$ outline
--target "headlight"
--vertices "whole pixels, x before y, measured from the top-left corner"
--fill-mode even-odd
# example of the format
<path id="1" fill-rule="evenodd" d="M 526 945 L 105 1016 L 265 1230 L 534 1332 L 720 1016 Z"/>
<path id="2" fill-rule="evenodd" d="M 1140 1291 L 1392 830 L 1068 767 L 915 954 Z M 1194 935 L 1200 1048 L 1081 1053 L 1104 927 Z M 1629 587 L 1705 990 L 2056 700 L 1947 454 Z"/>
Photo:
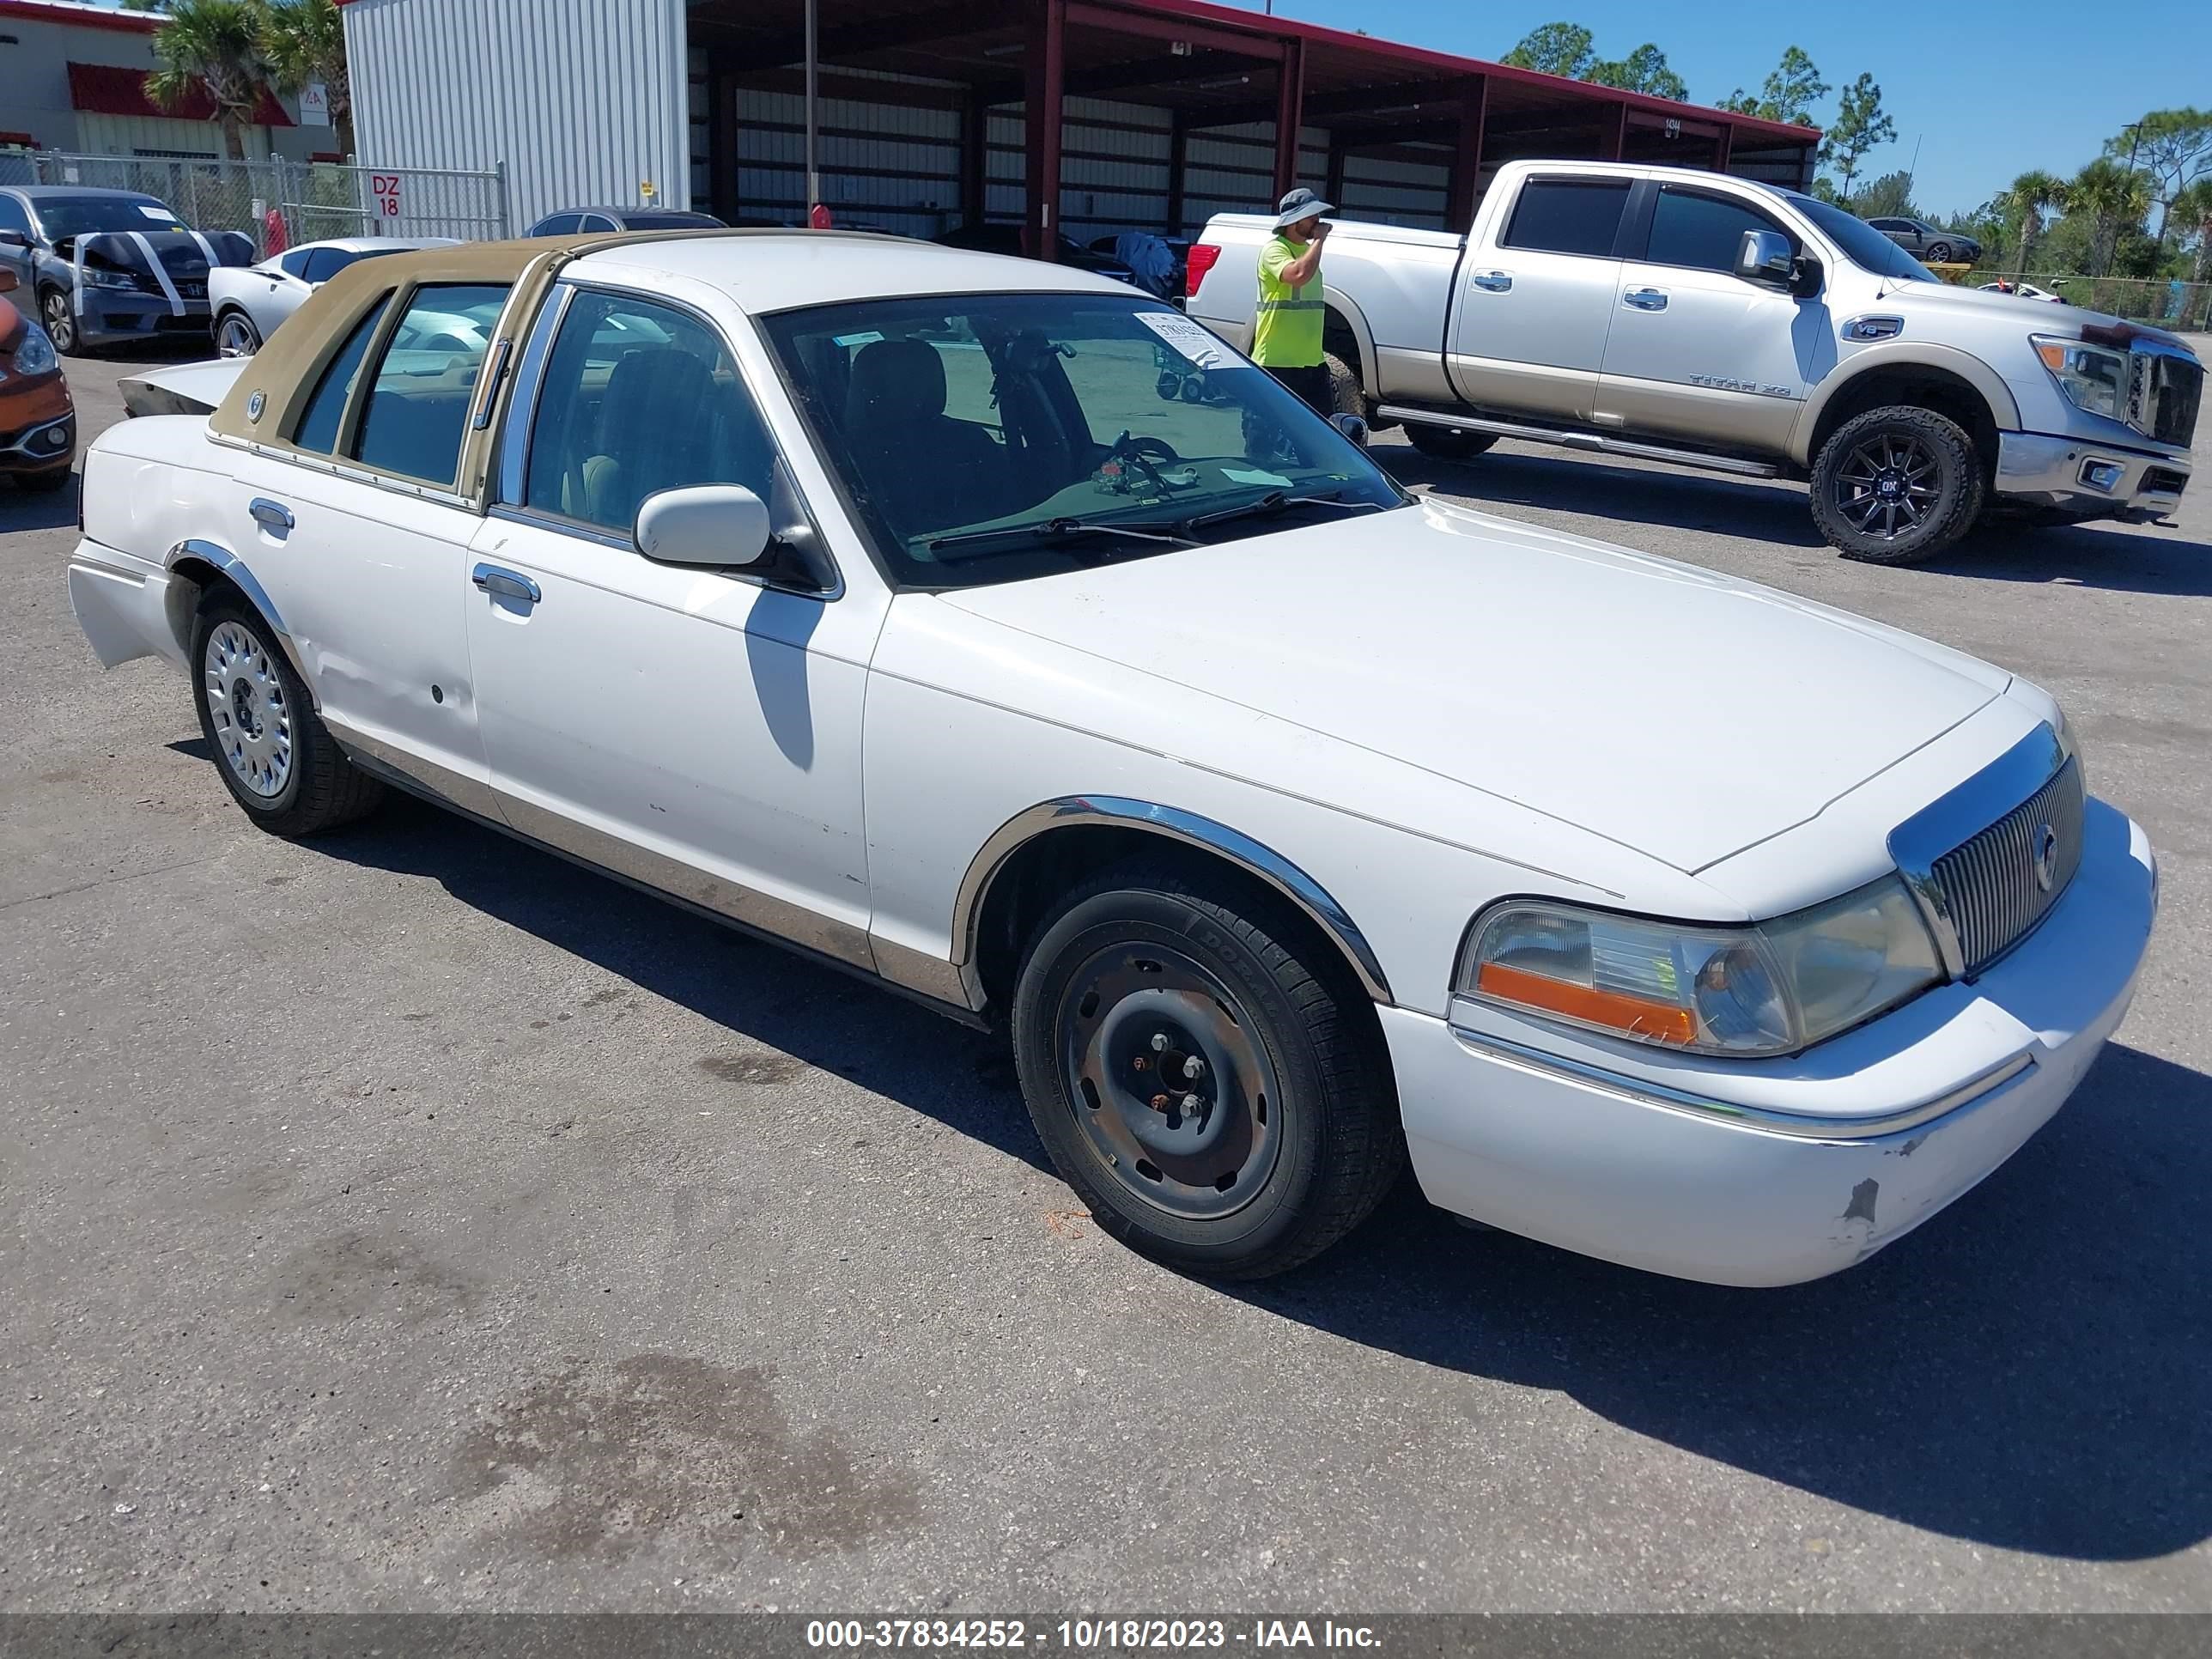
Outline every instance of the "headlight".
<path id="1" fill-rule="evenodd" d="M 25 375 L 40 375 L 54 368 L 58 360 L 52 342 L 38 323 L 27 316 L 24 319 L 24 331 L 15 349 L 14 368 L 15 373 Z"/>
<path id="2" fill-rule="evenodd" d="M 2069 400 L 2078 409 L 2118 421 L 2125 418 L 2130 368 L 2126 353 L 2061 337 L 2035 336 L 2030 337 L 2036 353 Z"/>
<path id="3" fill-rule="evenodd" d="M 137 286 L 137 278 L 130 272 L 87 265 L 81 273 L 87 286 L 106 289 L 135 289 Z"/>
<path id="4" fill-rule="evenodd" d="M 1940 981 L 1942 976 L 1933 940 L 1900 878 L 1891 875 L 1834 900 L 1778 920 L 1746 927 L 1702 927 L 1629 917 L 1540 901 L 1508 901 L 1483 918 L 1462 953 L 1455 986 L 1458 994 L 1634 1040 L 1705 1053 L 1746 1056 L 1791 1054 L 1863 1022 Z"/>

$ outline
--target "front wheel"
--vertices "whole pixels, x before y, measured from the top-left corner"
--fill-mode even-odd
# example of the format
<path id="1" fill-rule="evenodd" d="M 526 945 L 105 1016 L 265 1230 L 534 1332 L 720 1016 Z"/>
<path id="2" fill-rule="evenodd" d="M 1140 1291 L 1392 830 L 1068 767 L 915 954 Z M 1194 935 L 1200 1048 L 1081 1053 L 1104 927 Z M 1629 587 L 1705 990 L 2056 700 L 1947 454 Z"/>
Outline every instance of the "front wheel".
<path id="1" fill-rule="evenodd" d="M 203 736 L 214 753 L 217 769 L 234 800 L 258 826 L 287 838 L 309 836 L 353 822 L 372 811 L 382 799 L 383 785 L 353 765 L 320 721 L 310 697 L 266 621 L 236 591 L 218 586 L 204 596 L 194 623 L 192 653 L 198 670 L 195 700 Z"/>
<path id="2" fill-rule="evenodd" d="M 1811 512 L 1820 533 L 1848 559 L 1902 566 L 1933 558 L 1958 541 L 1979 515 L 1985 491 L 1982 465 L 1970 436 L 1959 424 L 1929 409 L 1893 405 L 1867 411 L 1842 424 L 1824 443 L 1814 460 L 1810 490 Z"/>
<path id="3" fill-rule="evenodd" d="M 81 355 L 82 348 L 76 316 L 68 295 L 59 289 L 49 288 L 41 292 L 40 311 L 44 328 L 58 354 L 72 356 Z"/>
<path id="4" fill-rule="evenodd" d="M 1930 245 L 1928 250 L 1928 262 L 1933 264 L 1949 263 L 1953 250 L 1948 243 L 1939 241 Z"/>
<path id="5" fill-rule="evenodd" d="M 1406 427 L 1407 438 L 1418 451 L 1431 459 L 1456 460 L 1471 459 L 1489 450 L 1498 441 L 1495 434 L 1410 422 Z"/>
<path id="6" fill-rule="evenodd" d="M 1105 1231 L 1172 1267 L 1226 1278 L 1256 1279 L 1294 1267 L 1335 1243 L 1373 1209 L 1401 1165 L 1404 1147 L 1387 1061 L 1358 988 L 1286 908 L 1262 890 L 1170 863 L 1142 860 L 1119 867 L 1079 890 L 1032 943 L 1016 985 L 1012 1025 L 1018 1070 L 1031 1117 L 1056 1165 Z"/>
<path id="7" fill-rule="evenodd" d="M 219 357 L 225 358 L 252 357 L 260 349 L 262 340 L 253 322 L 242 312 L 232 310 L 225 312 L 215 328 L 215 342 Z"/>

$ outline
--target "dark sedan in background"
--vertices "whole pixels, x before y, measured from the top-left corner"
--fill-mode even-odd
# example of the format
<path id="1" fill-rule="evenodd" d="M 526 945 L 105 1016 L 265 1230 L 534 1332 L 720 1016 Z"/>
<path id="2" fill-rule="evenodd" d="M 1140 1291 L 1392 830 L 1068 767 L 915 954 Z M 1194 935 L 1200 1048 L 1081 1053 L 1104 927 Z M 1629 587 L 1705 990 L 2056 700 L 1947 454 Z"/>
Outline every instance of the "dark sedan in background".
<path id="1" fill-rule="evenodd" d="M 1926 264 L 1962 263 L 1970 264 L 1978 262 L 1984 251 L 1982 244 L 1972 236 L 1932 226 L 1916 219 L 1899 217 L 1877 217 L 1866 221 L 1870 226 Z"/>

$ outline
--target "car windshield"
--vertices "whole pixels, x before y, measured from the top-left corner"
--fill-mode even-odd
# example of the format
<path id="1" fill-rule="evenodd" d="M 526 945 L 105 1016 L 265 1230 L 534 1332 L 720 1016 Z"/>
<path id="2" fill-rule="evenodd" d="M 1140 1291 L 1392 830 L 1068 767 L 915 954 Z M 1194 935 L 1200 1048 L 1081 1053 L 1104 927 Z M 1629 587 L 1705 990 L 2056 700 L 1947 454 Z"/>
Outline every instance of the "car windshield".
<path id="1" fill-rule="evenodd" d="M 40 228 L 50 242 L 91 233 L 131 231 L 150 232 L 181 232 L 185 227 L 167 206 L 150 197 L 86 197 L 82 198 L 40 198 L 33 205 Z"/>
<path id="2" fill-rule="evenodd" d="M 1875 274 L 1902 280 L 1930 282 L 1939 280 L 1908 252 L 1865 222 L 1831 204 L 1807 196 L 1789 191 L 1789 199 L 1856 264 Z"/>
<path id="3" fill-rule="evenodd" d="M 1273 380 L 1178 311 L 1106 295 L 1045 293 L 886 300 L 817 307 L 772 315 L 763 324 L 817 441 L 894 578 L 907 586 L 939 588 L 996 583 L 1407 504 L 1410 501 L 1354 444 Z"/>

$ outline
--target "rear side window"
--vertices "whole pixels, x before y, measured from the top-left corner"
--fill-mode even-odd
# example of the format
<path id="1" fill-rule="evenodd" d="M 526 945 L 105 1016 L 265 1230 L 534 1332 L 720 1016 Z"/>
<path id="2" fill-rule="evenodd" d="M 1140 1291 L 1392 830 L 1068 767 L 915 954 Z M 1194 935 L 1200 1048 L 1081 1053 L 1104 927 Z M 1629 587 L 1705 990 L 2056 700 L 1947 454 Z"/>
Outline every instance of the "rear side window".
<path id="1" fill-rule="evenodd" d="M 388 296 L 379 302 L 358 324 L 326 368 L 294 434 L 292 442 L 301 449 L 330 454 L 335 448 L 344 410 L 368 348 L 388 302 Z"/>
<path id="2" fill-rule="evenodd" d="M 355 256 L 348 250 L 332 247 L 322 247 L 309 251 L 302 276 L 311 283 L 320 283 L 327 281 L 350 263 Z"/>
<path id="3" fill-rule="evenodd" d="M 580 216 L 571 213 L 553 215 L 538 223 L 530 233 L 532 236 L 556 236 L 574 234 L 577 231 Z"/>
<path id="4" fill-rule="evenodd" d="M 380 362 L 368 396 L 354 454 L 366 467 L 441 485 L 454 483 L 463 431 L 477 377 L 509 290 L 506 286 L 438 284 L 416 289 Z"/>
<path id="5" fill-rule="evenodd" d="M 1771 231 L 1786 234 L 1780 226 L 1749 208 L 1733 200 L 1668 188 L 1662 192 L 1655 206 L 1645 258 L 1648 263 L 1733 272 L 1744 232 Z"/>
<path id="6" fill-rule="evenodd" d="M 1630 193 L 1630 180 L 1559 180 L 1535 179 L 1522 187 L 1503 243 L 1512 247 L 1598 257 L 1611 255 Z"/>
<path id="7" fill-rule="evenodd" d="M 300 249 L 285 253 L 279 260 L 280 268 L 288 275 L 303 280 L 313 280 L 309 275 L 315 255 L 320 250 Z"/>

